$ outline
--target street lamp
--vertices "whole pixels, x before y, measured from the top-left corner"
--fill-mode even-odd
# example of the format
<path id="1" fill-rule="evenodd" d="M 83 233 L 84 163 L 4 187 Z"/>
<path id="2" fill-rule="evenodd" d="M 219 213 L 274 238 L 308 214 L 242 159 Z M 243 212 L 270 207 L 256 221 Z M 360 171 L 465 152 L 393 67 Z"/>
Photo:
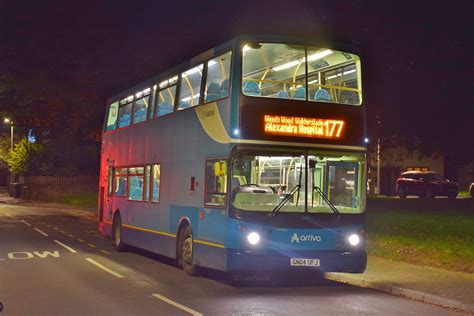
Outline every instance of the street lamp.
<path id="1" fill-rule="evenodd" d="M 14 122 L 8 118 L 4 118 L 4 123 L 6 124 L 10 124 L 10 129 L 11 147 L 11 153 L 13 150 L 13 144 L 14 126 Z M 14 175 L 13 172 L 11 172 L 10 177 L 10 184 L 13 183 L 13 179 Z"/>
<path id="2" fill-rule="evenodd" d="M 10 124 L 10 130 L 11 146 L 11 151 L 13 151 L 13 143 L 14 127 L 14 122 L 12 121 L 8 118 L 4 118 L 4 123 L 6 124 Z"/>

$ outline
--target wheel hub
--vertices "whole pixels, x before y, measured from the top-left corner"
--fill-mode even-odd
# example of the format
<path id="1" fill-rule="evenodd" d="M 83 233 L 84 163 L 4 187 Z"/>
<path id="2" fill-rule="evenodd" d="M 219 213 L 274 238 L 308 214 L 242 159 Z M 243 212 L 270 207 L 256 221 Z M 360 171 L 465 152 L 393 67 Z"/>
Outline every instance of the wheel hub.
<path id="1" fill-rule="evenodd" d="M 183 258 L 184 262 L 188 264 L 192 264 L 192 255 L 193 247 L 192 242 L 192 238 L 191 236 L 187 238 L 186 238 L 183 243 Z"/>

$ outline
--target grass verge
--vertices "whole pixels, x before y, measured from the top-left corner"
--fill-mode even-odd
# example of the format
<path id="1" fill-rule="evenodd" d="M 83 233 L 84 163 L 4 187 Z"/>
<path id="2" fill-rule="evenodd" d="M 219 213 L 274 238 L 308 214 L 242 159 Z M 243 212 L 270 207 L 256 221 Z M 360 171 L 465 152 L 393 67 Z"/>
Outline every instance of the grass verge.
<path id="1" fill-rule="evenodd" d="M 78 195 L 56 197 L 50 201 L 52 202 L 66 204 L 78 206 L 97 206 L 98 202 L 98 195 L 95 191 L 91 193 L 86 193 Z"/>
<path id="2" fill-rule="evenodd" d="M 417 213 L 392 210 L 372 211 L 368 213 L 368 219 L 369 243 L 368 248 L 369 254 L 393 260 L 463 272 L 474 273 L 474 213 L 458 212 L 426 212 Z"/>

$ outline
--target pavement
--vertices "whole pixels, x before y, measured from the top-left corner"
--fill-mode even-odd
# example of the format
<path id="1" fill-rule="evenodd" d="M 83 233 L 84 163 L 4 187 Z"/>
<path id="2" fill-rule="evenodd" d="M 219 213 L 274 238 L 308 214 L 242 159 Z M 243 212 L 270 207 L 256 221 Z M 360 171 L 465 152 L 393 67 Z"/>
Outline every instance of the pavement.
<path id="1" fill-rule="evenodd" d="M 383 259 L 379 257 L 369 256 L 367 270 L 361 274 L 329 273 L 325 274 L 326 279 L 375 290 L 410 299 L 449 308 L 468 314 L 474 315 L 474 274 L 456 272 Z M 56 203 L 51 203 L 32 201 L 27 201 L 10 197 L 4 191 L 0 190 L 0 203 L 16 205 L 24 205 L 63 209 L 90 214 L 88 217 L 95 218 L 96 207 L 86 208 Z"/>

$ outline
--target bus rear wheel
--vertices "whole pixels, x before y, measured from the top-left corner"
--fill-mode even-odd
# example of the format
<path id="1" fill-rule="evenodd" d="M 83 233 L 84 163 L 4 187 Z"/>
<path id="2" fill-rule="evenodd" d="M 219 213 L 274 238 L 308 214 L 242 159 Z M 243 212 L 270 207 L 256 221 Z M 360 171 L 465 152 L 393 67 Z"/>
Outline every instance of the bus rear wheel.
<path id="1" fill-rule="evenodd" d="M 122 225 L 121 218 L 119 214 L 115 215 L 114 217 L 112 231 L 113 241 L 113 245 L 117 251 L 121 252 L 126 250 L 126 247 L 122 240 Z"/>
<path id="2" fill-rule="evenodd" d="M 184 231 L 182 235 L 181 249 L 180 254 L 180 262 L 185 273 L 191 276 L 196 275 L 196 267 L 193 263 L 193 258 L 194 254 L 193 249 L 193 241 L 192 228 L 189 226 L 187 226 Z"/>

